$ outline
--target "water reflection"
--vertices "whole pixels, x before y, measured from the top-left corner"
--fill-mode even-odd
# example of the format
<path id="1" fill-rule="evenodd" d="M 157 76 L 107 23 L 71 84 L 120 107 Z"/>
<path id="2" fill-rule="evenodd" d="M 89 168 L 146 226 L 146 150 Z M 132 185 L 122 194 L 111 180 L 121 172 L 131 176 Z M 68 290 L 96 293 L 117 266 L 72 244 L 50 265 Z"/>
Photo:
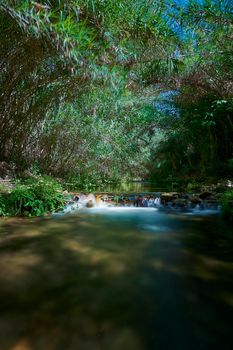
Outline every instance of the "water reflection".
<path id="1" fill-rule="evenodd" d="M 82 210 L 76 214 L 56 219 L 11 220 L 0 223 L 0 350 L 71 350 L 82 349 L 99 350 L 200 349 L 232 349 L 233 293 L 233 237 L 231 228 L 224 225 L 219 218 L 195 217 L 163 213 L 151 208 L 124 208 Z"/>

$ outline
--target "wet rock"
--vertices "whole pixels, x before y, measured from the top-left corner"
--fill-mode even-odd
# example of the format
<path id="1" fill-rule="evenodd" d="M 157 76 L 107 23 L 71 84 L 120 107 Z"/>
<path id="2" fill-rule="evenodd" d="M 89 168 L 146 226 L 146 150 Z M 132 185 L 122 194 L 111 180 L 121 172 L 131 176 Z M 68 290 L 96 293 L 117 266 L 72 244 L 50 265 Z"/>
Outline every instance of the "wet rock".
<path id="1" fill-rule="evenodd" d="M 195 205 L 203 203 L 202 202 L 201 198 L 197 197 L 199 196 L 192 196 L 190 199 L 191 203 Z"/>
<path id="2" fill-rule="evenodd" d="M 78 202 L 80 198 L 79 195 L 75 194 L 77 195 L 74 195 L 73 200 L 77 202 L 77 200 Z"/>
<path id="3" fill-rule="evenodd" d="M 164 204 L 170 202 L 172 202 L 174 198 L 173 195 L 174 194 L 168 193 L 162 193 L 161 196 L 161 202 Z"/>
<path id="4" fill-rule="evenodd" d="M 100 204 L 104 203 L 103 202 L 102 197 L 101 195 L 96 195 L 96 201 L 97 205 Z"/>
<path id="5" fill-rule="evenodd" d="M 199 196 L 200 199 L 204 200 L 211 199 L 211 196 L 212 198 L 214 194 L 213 193 L 208 191 L 203 191 L 205 192 L 202 192 Z"/>
<path id="6" fill-rule="evenodd" d="M 94 203 L 93 200 L 88 200 L 87 204 L 86 202 L 86 207 L 89 208 L 90 208 L 94 207 Z"/>
<path id="7" fill-rule="evenodd" d="M 87 198 L 88 200 L 92 200 L 94 204 L 96 200 L 94 193 L 93 195 L 93 193 L 89 193 L 91 194 L 88 194 Z"/>
<path id="8" fill-rule="evenodd" d="M 177 207 L 182 208 L 186 207 L 188 204 L 188 203 L 187 199 L 181 198 L 177 199 L 174 200 L 174 205 Z"/>
<path id="9" fill-rule="evenodd" d="M 187 193 L 180 193 L 179 196 L 179 198 L 183 199 L 190 200 L 190 195 Z"/>

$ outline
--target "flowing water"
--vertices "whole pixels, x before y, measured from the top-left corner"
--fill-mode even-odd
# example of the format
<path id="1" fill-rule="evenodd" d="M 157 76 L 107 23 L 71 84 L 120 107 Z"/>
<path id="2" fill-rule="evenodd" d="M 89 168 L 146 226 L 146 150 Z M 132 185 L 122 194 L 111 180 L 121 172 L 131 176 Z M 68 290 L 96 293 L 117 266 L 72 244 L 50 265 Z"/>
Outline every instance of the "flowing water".
<path id="1" fill-rule="evenodd" d="M 233 229 L 223 223 L 219 217 L 196 213 L 168 213 L 152 208 L 118 208 L 96 208 L 81 210 L 75 213 L 55 218 L 20 220 L 13 219 L 0 222 L 0 350 L 168 350 L 172 349 L 187 350 L 229 350 L 233 348 Z"/>

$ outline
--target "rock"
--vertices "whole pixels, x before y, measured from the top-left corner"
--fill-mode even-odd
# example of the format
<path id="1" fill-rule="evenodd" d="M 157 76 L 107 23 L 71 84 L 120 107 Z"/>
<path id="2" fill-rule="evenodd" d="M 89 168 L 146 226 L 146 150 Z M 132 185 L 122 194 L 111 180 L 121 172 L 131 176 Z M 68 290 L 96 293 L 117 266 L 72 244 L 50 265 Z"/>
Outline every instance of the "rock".
<path id="1" fill-rule="evenodd" d="M 190 199 L 191 203 L 195 205 L 203 203 L 202 202 L 202 200 L 197 196 L 192 196 Z"/>
<path id="2" fill-rule="evenodd" d="M 183 208 L 187 206 L 188 204 L 188 203 L 187 199 L 181 198 L 177 199 L 175 199 L 174 202 L 175 206 L 178 207 Z"/>
<path id="3" fill-rule="evenodd" d="M 92 193 L 91 193 L 87 195 L 88 200 L 92 200 L 94 203 L 96 199 L 95 200 L 95 195 Z"/>
<path id="4" fill-rule="evenodd" d="M 87 209 L 88 208 L 90 208 L 94 207 L 94 205 L 93 200 L 89 200 L 86 204 Z"/>
<path id="5" fill-rule="evenodd" d="M 163 203 L 167 203 L 173 201 L 174 198 L 172 193 L 162 193 L 161 196 L 161 202 Z"/>
<path id="6" fill-rule="evenodd" d="M 78 202 L 80 198 L 79 199 L 79 195 L 75 194 L 77 195 L 74 195 L 73 200 L 77 202 Z"/>
<path id="7" fill-rule="evenodd" d="M 212 192 L 206 191 L 204 192 L 203 192 L 199 195 L 199 199 L 200 198 L 203 200 L 212 199 L 211 196 L 212 198 L 214 194 Z"/>
<path id="8" fill-rule="evenodd" d="M 180 193 L 179 196 L 179 198 L 183 199 L 190 200 L 190 195 L 187 193 Z"/>
<path id="9" fill-rule="evenodd" d="M 102 202 L 104 201 L 100 198 L 103 196 L 99 195 L 96 195 L 96 201 L 97 205 L 100 204 L 104 203 Z"/>

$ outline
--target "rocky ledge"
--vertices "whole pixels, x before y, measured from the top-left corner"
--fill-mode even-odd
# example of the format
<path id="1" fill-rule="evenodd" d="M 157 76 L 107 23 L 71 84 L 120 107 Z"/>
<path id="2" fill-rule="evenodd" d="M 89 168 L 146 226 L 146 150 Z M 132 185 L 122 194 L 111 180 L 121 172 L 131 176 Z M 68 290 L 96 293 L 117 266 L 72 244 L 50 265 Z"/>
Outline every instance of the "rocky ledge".
<path id="1" fill-rule="evenodd" d="M 120 194 L 112 193 L 97 193 L 93 194 L 81 193 L 71 193 L 64 212 L 69 212 L 80 208 L 105 207 L 119 206 L 126 207 L 155 207 L 175 209 L 192 209 L 197 208 L 201 210 L 204 209 L 217 209 L 219 205 L 221 194 L 211 191 L 202 191 L 204 192 L 189 194 L 191 193 L 167 192 L 157 192 L 135 193 Z"/>

